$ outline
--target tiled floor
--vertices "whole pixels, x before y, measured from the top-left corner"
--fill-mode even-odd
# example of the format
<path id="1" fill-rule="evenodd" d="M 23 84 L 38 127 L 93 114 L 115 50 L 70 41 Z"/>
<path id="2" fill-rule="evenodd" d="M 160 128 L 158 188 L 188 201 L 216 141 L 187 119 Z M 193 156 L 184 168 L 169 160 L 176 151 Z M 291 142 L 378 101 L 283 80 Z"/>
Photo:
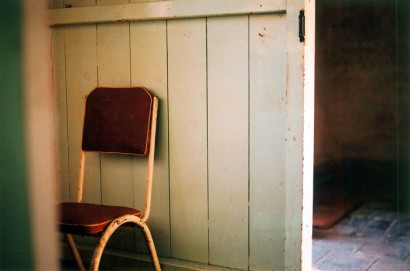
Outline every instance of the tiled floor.
<path id="1" fill-rule="evenodd" d="M 386 204 L 377 203 L 365 204 L 347 217 L 331 229 L 325 230 L 321 230 L 315 229 L 313 233 L 313 270 L 331 271 L 335 270 L 340 271 L 344 270 L 349 271 L 410 271 L 410 213 L 398 213 L 390 206 Z"/>

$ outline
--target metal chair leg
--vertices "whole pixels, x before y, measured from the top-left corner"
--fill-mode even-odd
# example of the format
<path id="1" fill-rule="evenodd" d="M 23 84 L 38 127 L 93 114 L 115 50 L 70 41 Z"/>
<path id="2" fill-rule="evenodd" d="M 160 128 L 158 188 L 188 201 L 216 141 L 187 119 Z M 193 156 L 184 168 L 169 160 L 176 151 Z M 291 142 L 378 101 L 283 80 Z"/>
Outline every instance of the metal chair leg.
<path id="1" fill-rule="evenodd" d="M 71 250 L 79 268 L 82 271 L 86 271 L 86 270 L 83 263 L 80 255 L 76 246 L 73 238 L 71 234 L 66 234 L 64 235 Z"/>
<path id="2" fill-rule="evenodd" d="M 161 269 L 152 236 L 147 226 L 144 221 L 137 217 L 129 215 L 124 216 L 120 217 L 111 222 L 101 237 L 94 251 L 93 257 L 91 263 L 90 270 L 94 271 L 98 271 L 99 266 L 104 249 L 109 239 L 114 232 L 118 228 L 122 225 L 129 222 L 133 223 L 138 225 L 143 232 L 151 256 L 152 262 L 154 266 L 156 271 L 161 271 Z"/>
<path id="3" fill-rule="evenodd" d="M 146 238 L 146 243 L 151 256 L 152 264 L 153 264 L 156 271 L 161 271 L 161 269 L 158 257 L 153 240 L 151 233 L 149 229 L 145 223 L 143 225 L 139 225 L 144 234 L 145 240 Z"/>

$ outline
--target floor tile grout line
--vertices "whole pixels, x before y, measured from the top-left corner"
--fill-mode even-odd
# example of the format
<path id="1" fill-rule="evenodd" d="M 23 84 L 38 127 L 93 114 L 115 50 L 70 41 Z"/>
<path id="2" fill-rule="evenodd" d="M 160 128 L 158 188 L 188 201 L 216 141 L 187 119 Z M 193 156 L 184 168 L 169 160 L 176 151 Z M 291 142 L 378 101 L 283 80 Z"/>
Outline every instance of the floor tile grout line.
<path id="1" fill-rule="evenodd" d="M 369 271 L 376 263 L 377 262 L 381 259 L 380 258 L 376 258 L 376 260 L 364 271 Z"/>

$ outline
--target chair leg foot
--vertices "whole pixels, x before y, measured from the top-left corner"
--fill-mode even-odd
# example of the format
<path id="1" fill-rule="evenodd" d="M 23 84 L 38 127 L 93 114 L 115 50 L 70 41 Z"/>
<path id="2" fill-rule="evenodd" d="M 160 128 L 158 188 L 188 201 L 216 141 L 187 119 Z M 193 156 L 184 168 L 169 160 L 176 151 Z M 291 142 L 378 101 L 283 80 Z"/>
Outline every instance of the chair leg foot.
<path id="1" fill-rule="evenodd" d="M 150 231 L 148 227 L 146 225 L 140 227 L 144 234 L 149 252 L 151 257 L 152 263 L 156 271 L 161 271 L 161 269 L 157 253 L 155 247 L 153 239 Z"/>
<path id="2" fill-rule="evenodd" d="M 80 255 L 76 246 L 73 238 L 71 234 L 64 234 L 65 237 L 71 250 L 79 268 L 81 271 L 85 271 L 86 270 L 83 263 Z"/>

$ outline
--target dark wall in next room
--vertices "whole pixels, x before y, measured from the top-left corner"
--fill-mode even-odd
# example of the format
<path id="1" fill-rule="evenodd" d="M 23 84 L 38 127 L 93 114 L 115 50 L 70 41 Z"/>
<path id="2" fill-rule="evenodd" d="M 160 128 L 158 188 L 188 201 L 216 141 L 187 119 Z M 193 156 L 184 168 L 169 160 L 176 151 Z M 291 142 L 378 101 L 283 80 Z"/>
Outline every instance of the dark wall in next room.
<path id="1" fill-rule="evenodd" d="M 370 200 L 390 200 L 396 202 L 400 208 L 410 209 L 409 203 L 406 198 L 410 196 L 409 184 L 410 180 L 410 104 L 409 59 L 410 37 L 409 1 L 405 0 L 394 1 L 386 0 L 317 0 L 316 29 L 315 149 L 315 187 L 335 187 L 340 192 Z"/>

